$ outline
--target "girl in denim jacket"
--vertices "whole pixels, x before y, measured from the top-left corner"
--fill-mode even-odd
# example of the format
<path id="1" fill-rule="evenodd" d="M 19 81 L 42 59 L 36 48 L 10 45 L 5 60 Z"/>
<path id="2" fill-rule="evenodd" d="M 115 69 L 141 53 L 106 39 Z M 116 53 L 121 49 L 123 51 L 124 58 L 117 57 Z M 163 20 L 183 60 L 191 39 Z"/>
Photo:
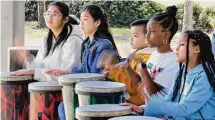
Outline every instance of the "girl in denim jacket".
<path id="1" fill-rule="evenodd" d="M 78 73 L 99 73 L 101 72 L 103 68 L 98 67 L 97 64 L 99 61 L 100 56 L 106 51 L 112 51 L 118 54 L 118 52 L 112 36 L 110 32 L 109 31 L 108 21 L 106 13 L 98 6 L 96 5 L 89 5 L 84 8 L 81 13 L 80 21 L 80 25 L 82 33 L 84 34 L 86 38 L 85 40 L 82 44 L 81 56 L 81 60 L 82 62 L 80 66 L 73 68 L 70 72 L 57 69 L 54 69 L 47 72 L 49 74 L 50 74 L 58 76 L 65 74 Z"/>
<path id="2" fill-rule="evenodd" d="M 100 62 L 100 58 L 104 52 L 109 51 L 113 51 L 113 53 L 118 53 L 116 46 L 113 40 L 113 38 L 110 32 L 109 31 L 107 15 L 106 14 L 99 6 L 95 5 L 89 5 L 84 8 L 81 13 L 80 22 L 81 31 L 82 31 L 86 38 L 84 42 L 82 43 L 81 58 L 81 62 L 82 60 L 81 66 L 73 68 L 71 72 L 68 72 L 57 69 L 51 70 L 47 72 L 47 73 L 58 76 L 61 75 L 65 74 L 78 73 L 99 73 L 101 72 L 103 68 L 97 66 L 99 65 L 96 65 Z M 61 120 L 65 120 L 64 104 L 62 103 L 61 103 L 58 110 L 59 114 Z"/>

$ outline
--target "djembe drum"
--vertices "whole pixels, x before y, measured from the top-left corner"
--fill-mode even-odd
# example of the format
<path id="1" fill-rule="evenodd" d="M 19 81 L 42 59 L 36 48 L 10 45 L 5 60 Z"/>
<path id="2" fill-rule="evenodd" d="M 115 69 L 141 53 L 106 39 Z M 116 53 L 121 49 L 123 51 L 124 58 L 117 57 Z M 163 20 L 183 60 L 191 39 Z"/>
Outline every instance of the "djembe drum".
<path id="1" fill-rule="evenodd" d="M 29 88 L 28 89 L 30 93 L 30 120 L 59 120 L 58 111 L 58 106 L 62 100 L 62 97 L 61 88 L 58 82 L 56 81 L 50 81 L 48 82 L 38 82 L 29 84 Z"/>
<path id="2" fill-rule="evenodd" d="M 117 117 L 109 119 L 110 120 L 163 120 L 155 117 L 143 116 L 120 116 L 122 117 Z"/>
<path id="3" fill-rule="evenodd" d="M 131 114 L 132 110 L 131 110 L 130 106 L 119 106 L 119 104 L 96 104 L 92 105 L 89 105 L 81 106 L 76 109 L 76 118 L 79 120 L 106 120 L 110 118 L 120 116 L 127 115 Z"/>
<path id="4" fill-rule="evenodd" d="M 23 76 L 10 76 L 10 72 L 2 72 L 0 73 L 1 89 L 1 120 L 26 120 L 28 119 L 29 111 L 29 98 L 28 89 L 28 85 L 30 82 L 34 82 L 31 75 Z"/>
<path id="5" fill-rule="evenodd" d="M 67 120 L 74 120 L 75 118 L 75 110 L 78 106 L 78 98 L 76 93 L 75 95 L 75 87 L 76 83 L 80 82 L 89 81 L 100 81 L 105 80 L 105 76 L 103 74 L 93 73 L 81 73 L 77 74 L 71 74 L 63 75 L 58 78 L 59 83 L 62 87 L 63 98 L 65 111 L 66 117 Z"/>
<path id="6" fill-rule="evenodd" d="M 88 81 L 86 82 L 81 82 L 76 84 L 75 89 L 76 93 L 78 94 L 79 106 L 95 104 L 118 104 L 123 102 L 123 96 L 126 91 L 125 84 L 116 82 L 102 81 Z"/>

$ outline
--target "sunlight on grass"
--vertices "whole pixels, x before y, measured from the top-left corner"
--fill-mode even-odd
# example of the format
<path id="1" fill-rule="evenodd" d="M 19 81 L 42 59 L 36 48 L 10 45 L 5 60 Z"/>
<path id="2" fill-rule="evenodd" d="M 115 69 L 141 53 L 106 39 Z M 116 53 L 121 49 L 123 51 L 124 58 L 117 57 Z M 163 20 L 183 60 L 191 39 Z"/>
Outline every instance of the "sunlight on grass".
<path id="1" fill-rule="evenodd" d="M 46 28 L 40 29 L 37 27 L 38 25 L 39 24 L 35 21 L 29 21 L 31 22 L 27 21 L 25 23 L 25 39 L 28 40 L 42 39 L 45 34 L 47 33 L 48 29 Z"/>
<path id="2" fill-rule="evenodd" d="M 46 28 L 40 29 L 39 30 L 37 21 L 26 21 L 25 24 L 25 39 L 28 40 L 37 40 L 37 39 L 39 40 L 43 38 L 43 35 L 44 37 L 46 33 L 47 34 L 48 29 Z M 110 30 L 114 37 L 115 36 L 126 36 L 124 35 L 128 36 L 130 33 L 128 32 L 130 32 L 128 28 L 110 28 Z M 127 40 L 122 39 L 124 40 L 122 40 L 118 38 L 116 39 L 115 40 L 116 43 L 127 42 Z"/>
<path id="3" fill-rule="evenodd" d="M 47 33 L 48 29 L 46 28 L 40 29 L 39 30 L 37 21 L 26 21 L 25 24 L 25 39 L 28 40 L 41 40 Z M 128 40 L 130 35 L 130 31 L 129 28 L 110 28 L 110 32 L 112 33 L 114 37 L 114 41 L 117 43 L 124 43 L 129 42 Z M 176 35 L 174 35 L 173 40 L 174 41 L 176 40 L 181 33 L 176 33 Z"/>
<path id="4" fill-rule="evenodd" d="M 110 32 L 115 35 L 115 34 L 128 35 L 130 32 L 131 31 L 127 28 L 110 28 Z"/>

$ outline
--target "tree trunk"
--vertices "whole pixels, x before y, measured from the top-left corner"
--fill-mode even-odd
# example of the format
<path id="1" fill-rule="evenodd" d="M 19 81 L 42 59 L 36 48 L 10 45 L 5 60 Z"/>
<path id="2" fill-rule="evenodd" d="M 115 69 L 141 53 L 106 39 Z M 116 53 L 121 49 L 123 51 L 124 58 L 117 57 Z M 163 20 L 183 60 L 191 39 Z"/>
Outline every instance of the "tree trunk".
<path id="1" fill-rule="evenodd" d="M 186 30 L 191 29 L 193 28 L 192 19 L 193 14 L 192 1 L 190 0 L 185 0 L 184 11 L 183 21 L 183 25 L 182 32 Z"/>
<path id="2" fill-rule="evenodd" d="M 46 27 L 45 22 L 43 15 L 43 14 L 46 10 L 45 3 L 45 1 L 38 1 L 38 18 L 39 28 L 45 28 Z"/>

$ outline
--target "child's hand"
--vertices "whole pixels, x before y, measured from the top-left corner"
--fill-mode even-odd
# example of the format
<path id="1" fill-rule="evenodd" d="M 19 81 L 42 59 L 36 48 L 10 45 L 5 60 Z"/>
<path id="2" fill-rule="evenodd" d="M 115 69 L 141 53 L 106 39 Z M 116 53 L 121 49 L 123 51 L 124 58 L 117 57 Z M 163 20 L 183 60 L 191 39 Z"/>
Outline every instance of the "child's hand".
<path id="1" fill-rule="evenodd" d="M 103 71 L 102 70 L 102 74 L 107 75 L 108 75 L 109 71 L 112 70 L 112 66 L 110 65 L 106 65 Z"/>
<path id="2" fill-rule="evenodd" d="M 150 96 L 152 93 L 149 92 L 146 88 L 145 86 L 144 88 L 144 92 L 145 100 L 145 104 L 147 104 L 149 102 Z"/>
<path id="3" fill-rule="evenodd" d="M 137 90 L 141 95 L 141 99 L 145 101 L 145 104 L 147 104 L 150 98 L 150 97 L 152 94 L 148 89 L 147 91 L 147 87 L 146 84 L 142 81 L 138 86 Z"/>
<path id="4" fill-rule="evenodd" d="M 127 69 L 129 66 L 130 68 L 129 63 L 128 61 L 125 61 L 121 62 L 117 64 L 114 65 L 113 68 L 116 68 Z"/>
<path id="5" fill-rule="evenodd" d="M 10 74 L 12 76 L 19 76 L 28 75 L 32 75 L 36 72 L 35 71 L 34 69 L 23 69 L 15 71 Z"/>
<path id="6" fill-rule="evenodd" d="M 133 111 L 137 113 L 142 113 L 143 112 L 143 108 L 140 107 L 136 105 L 129 103 L 121 103 L 120 106 L 130 106 L 132 110 Z"/>
<path id="7" fill-rule="evenodd" d="M 57 77 L 61 75 L 68 74 L 70 74 L 68 72 L 58 69 L 54 69 L 46 71 L 46 74 L 57 76 Z"/>

